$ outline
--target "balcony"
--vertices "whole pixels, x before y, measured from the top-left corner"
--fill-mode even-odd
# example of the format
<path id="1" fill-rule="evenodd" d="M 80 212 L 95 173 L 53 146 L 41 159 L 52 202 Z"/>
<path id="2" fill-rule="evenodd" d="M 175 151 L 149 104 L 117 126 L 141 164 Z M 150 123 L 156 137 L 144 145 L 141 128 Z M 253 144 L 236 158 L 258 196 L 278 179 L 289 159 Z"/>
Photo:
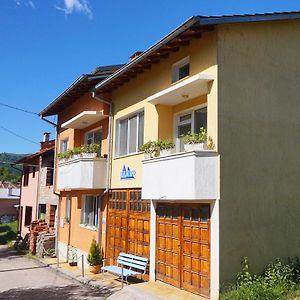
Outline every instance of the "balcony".
<path id="1" fill-rule="evenodd" d="M 97 189 L 102 189 L 106 188 L 107 158 L 89 157 L 80 156 L 78 157 L 73 157 L 67 160 L 60 160 L 58 164 L 57 185 L 57 190 L 74 190 Z"/>
<path id="2" fill-rule="evenodd" d="M 211 151 L 193 151 L 189 152 L 182 152 L 166 156 L 165 156 L 143 160 L 142 172 L 143 176 L 142 183 L 142 199 L 148 199 L 159 200 L 163 201 L 164 199 L 177 200 L 204 200 L 217 199 L 219 196 L 219 157 L 218 153 Z"/>

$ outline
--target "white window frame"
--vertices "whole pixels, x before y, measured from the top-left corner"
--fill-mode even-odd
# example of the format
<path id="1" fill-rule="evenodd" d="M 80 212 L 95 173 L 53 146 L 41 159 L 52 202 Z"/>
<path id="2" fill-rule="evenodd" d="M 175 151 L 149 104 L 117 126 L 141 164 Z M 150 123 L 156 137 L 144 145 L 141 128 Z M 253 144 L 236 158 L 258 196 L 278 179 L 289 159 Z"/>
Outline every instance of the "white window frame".
<path id="1" fill-rule="evenodd" d="M 69 138 L 64 138 L 66 139 L 62 139 L 60 142 L 60 153 L 66 152 L 69 148 Z M 66 144 L 66 149 L 63 149 L 63 146 L 65 142 Z"/>
<path id="2" fill-rule="evenodd" d="M 175 114 L 174 115 L 174 127 L 173 125 L 174 133 L 174 139 L 176 148 L 176 152 L 179 152 L 180 150 L 180 141 L 178 135 L 178 129 L 179 125 L 183 125 L 188 124 L 191 122 L 191 132 L 194 132 L 195 122 L 195 116 L 194 112 L 198 110 L 206 107 L 207 108 L 208 107 L 207 103 L 203 103 L 203 104 L 195 106 L 185 110 L 179 112 Z M 181 117 L 188 114 L 191 114 L 191 121 L 184 121 L 180 122 L 180 117 Z"/>
<path id="3" fill-rule="evenodd" d="M 187 77 L 189 76 L 188 74 L 186 77 L 180 78 L 179 77 L 179 69 L 184 66 L 184 65 L 189 64 L 189 68 L 190 66 L 190 57 L 188 56 L 180 60 L 172 65 L 172 83 L 178 82 L 177 81 Z"/>
<path id="4" fill-rule="evenodd" d="M 94 230 L 97 230 L 99 225 L 100 219 L 101 203 L 101 199 L 99 195 L 83 195 L 81 199 L 81 216 L 80 225 L 86 227 L 90 228 Z M 86 221 L 87 221 L 85 218 L 85 202 L 87 198 L 88 197 L 92 197 L 97 199 L 99 204 L 98 207 L 96 214 L 97 212 L 97 223 L 91 224 L 87 224 Z M 95 220 L 95 211 L 93 211 L 93 220 Z"/>
<path id="5" fill-rule="evenodd" d="M 119 157 L 129 155 L 136 154 L 140 152 L 138 147 L 139 143 L 139 130 L 140 118 L 140 114 L 143 113 L 144 115 L 144 122 L 143 135 L 143 139 L 144 139 L 145 119 L 145 113 L 144 108 L 140 110 L 135 112 L 131 114 L 116 120 L 116 142 L 115 153 L 115 157 Z M 130 118 L 135 117 L 133 116 L 137 116 L 137 120 L 136 137 L 137 135 L 135 151 L 133 152 L 129 152 L 129 145 L 130 129 L 129 122 Z M 127 119 L 128 124 L 127 127 L 127 149 L 126 154 L 124 154 L 120 155 L 120 127 L 121 121 L 123 121 Z M 143 145 L 144 141 L 142 141 Z"/>
<path id="6" fill-rule="evenodd" d="M 100 145 L 101 147 L 102 139 L 102 135 L 103 131 L 102 130 L 102 126 L 99 126 L 99 127 L 92 129 L 91 130 L 86 132 L 84 137 L 84 141 L 86 145 L 87 144 L 88 136 L 88 134 L 93 133 L 99 131 L 101 132 L 101 140 Z M 94 140 L 94 136 L 93 139 Z M 94 141 L 92 142 L 94 143 Z"/>

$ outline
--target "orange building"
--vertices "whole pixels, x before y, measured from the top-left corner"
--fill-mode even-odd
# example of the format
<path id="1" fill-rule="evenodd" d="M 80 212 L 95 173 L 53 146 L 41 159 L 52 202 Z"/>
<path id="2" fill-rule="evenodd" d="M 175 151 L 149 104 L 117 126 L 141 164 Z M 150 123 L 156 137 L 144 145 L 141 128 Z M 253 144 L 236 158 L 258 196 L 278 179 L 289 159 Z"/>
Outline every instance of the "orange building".
<path id="1" fill-rule="evenodd" d="M 58 157 L 56 165 L 55 191 L 60 194 L 58 217 L 58 255 L 66 260 L 83 255 L 87 264 L 86 258 L 92 239 L 96 239 L 103 249 L 104 237 L 102 233 L 102 217 L 106 207 L 108 188 L 107 170 L 108 166 L 109 140 L 108 131 L 110 111 L 110 105 L 93 97 L 89 90 L 120 67 L 118 64 L 117 66 L 98 67 L 92 74 L 83 75 L 46 108 L 41 113 L 42 117 L 58 115 L 56 152 Z"/>

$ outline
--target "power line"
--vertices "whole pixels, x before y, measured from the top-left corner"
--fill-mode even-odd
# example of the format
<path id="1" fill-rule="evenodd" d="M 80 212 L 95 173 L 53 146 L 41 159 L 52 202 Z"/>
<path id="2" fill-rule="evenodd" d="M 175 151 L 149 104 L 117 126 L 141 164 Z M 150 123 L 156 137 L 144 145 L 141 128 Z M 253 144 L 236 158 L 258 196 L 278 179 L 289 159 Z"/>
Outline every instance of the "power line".
<path id="1" fill-rule="evenodd" d="M 13 106 L 0 102 L 0 106 L 8 107 L 9 108 L 20 111 L 30 114 L 32 114 L 38 116 L 39 116 L 39 114 L 35 112 L 30 111 L 20 108 Z"/>
<path id="2" fill-rule="evenodd" d="M 9 133 L 26 141 L 31 143 L 39 145 L 40 144 L 36 142 L 20 135 L 8 129 L 3 126 L 0 125 L 0 128 Z"/>

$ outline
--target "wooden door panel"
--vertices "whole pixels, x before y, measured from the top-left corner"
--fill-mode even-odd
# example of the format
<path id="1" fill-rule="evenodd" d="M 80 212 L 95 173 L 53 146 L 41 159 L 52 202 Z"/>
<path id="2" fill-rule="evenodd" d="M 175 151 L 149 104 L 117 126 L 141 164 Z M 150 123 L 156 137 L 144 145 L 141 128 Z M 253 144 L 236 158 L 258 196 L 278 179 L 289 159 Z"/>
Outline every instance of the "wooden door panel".
<path id="1" fill-rule="evenodd" d="M 150 202 L 141 199 L 141 190 L 112 190 L 110 195 L 108 211 L 107 234 L 107 256 L 110 258 L 117 257 L 120 252 L 124 252 L 146 257 L 149 258 L 150 232 Z M 143 279 L 147 280 L 149 275 L 145 275 Z"/>
<path id="2" fill-rule="evenodd" d="M 210 243 L 209 216 L 209 205 L 197 204 L 159 204 L 157 210 L 157 230 L 156 271 L 157 279 L 200 295 L 209 296 L 210 269 L 210 255 L 209 251 Z"/>

